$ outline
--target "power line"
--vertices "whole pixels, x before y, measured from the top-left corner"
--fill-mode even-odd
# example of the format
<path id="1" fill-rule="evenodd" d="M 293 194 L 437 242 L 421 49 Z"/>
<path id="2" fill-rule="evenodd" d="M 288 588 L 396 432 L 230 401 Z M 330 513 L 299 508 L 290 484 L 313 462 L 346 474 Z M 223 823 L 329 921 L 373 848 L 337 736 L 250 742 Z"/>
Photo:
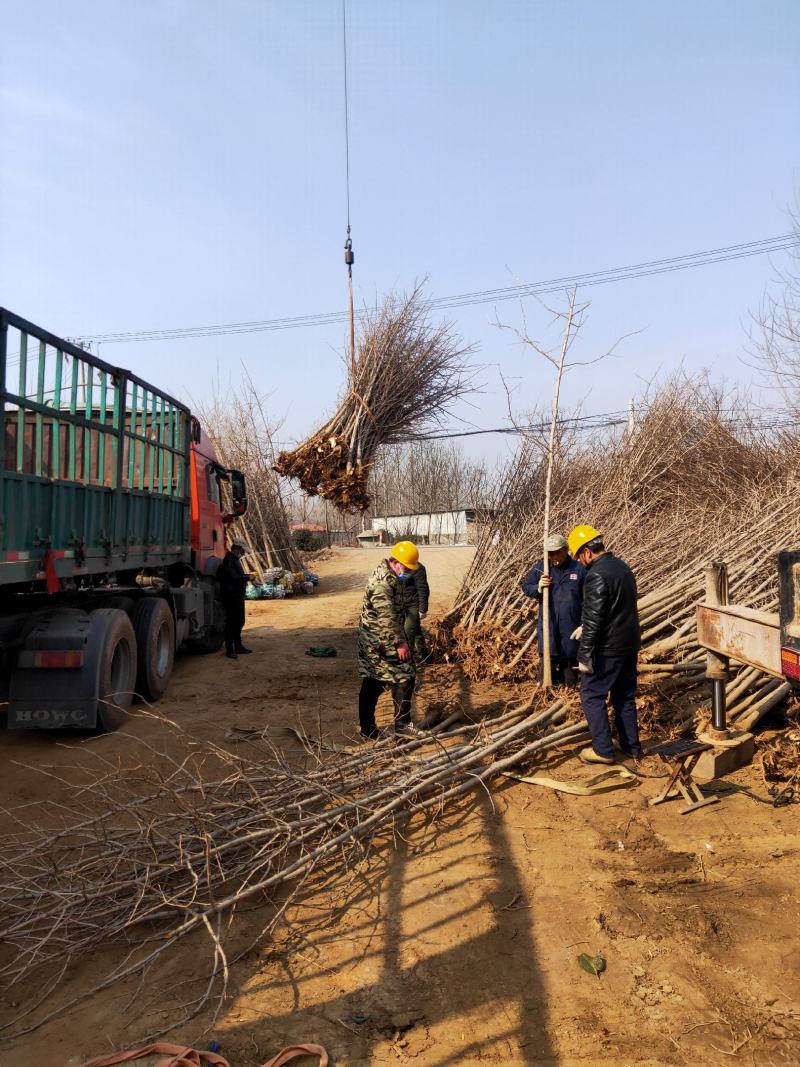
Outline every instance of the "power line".
<path id="1" fill-rule="evenodd" d="M 502 427 L 463 431 L 457 431 L 405 437 L 396 443 L 409 443 L 427 441 L 445 440 L 486 435 L 524 436 L 528 434 L 543 433 L 549 429 L 549 420 L 534 424 Z M 800 420 L 788 416 L 770 420 L 753 419 L 746 417 L 720 420 L 721 425 L 728 428 L 747 427 L 759 430 L 788 429 L 800 426 Z M 621 413 L 617 418 L 604 418 L 596 422 L 587 422 L 579 426 L 568 420 L 558 420 L 557 428 L 585 432 L 614 428 L 630 424 L 626 413 Z"/>
<path id="2" fill-rule="evenodd" d="M 442 310 L 502 301 L 555 292 L 574 284 L 583 287 L 608 284 L 788 250 L 797 246 L 800 240 L 796 234 L 784 235 L 630 265 L 548 279 L 530 284 L 483 290 L 432 299 L 427 302 L 431 309 Z M 181 327 L 99 334 L 83 334 L 82 340 L 105 343 L 128 343 L 140 341 L 172 340 L 231 335 L 340 324 L 347 321 L 348 315 L 342 312 L 323 313 L 193 327 Z M 360 319 L 365 312 L 356 314 Z"/>
<path id="3" fill-rule="evenodd" d="M 537 423 L 520 424 L 512 423 L 500 427 L 453 430 L 444 429 L 433 433 L 406 436 L 391 443 L 398 444 L 454 439 L 488 435 L 517 436 L 546 432 L 550 425 L 549 417 Z M 590 432 L 630 425 L 628 410 L 620 410 L 600 414 L 562 417 L 556 421 L 559 429 L 577 432 Z M 749 416 L 726 417 L 725 408 L 718 413 L 720 425 L 731 428 L 744 427 L 759 430 L 787 429 L 800 426 L 800 420 L 790 415 L 769 414 Z M 276 442 L 276 446 L 290 448 L 296 447 L 297 442 Z M 638 411 L 637 419 L 644 417 L 649 409 L 646 405 Z"/>

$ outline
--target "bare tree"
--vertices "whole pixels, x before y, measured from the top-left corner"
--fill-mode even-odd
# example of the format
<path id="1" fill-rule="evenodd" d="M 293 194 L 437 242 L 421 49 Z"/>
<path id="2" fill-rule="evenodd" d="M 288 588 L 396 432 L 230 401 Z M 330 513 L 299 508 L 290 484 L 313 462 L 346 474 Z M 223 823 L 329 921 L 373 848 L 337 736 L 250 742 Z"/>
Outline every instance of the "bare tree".
<path id="1" fill-rule="evenodd" d="M 460 445 L 453 441 L 420 440 L 384 447 L 379 451 L 371 473 L 371 493 L 374 501 L 373 510 L 376 514 L 426 514 L 459 510 L 465 507 L 481 507 L 486 505 L 490 478 L 485 462 L 468 460 Z"/>
<path id="2" fill-rule="evenodd" d="M 756 365 L 770 376 L 793 414 L 800 414 L 800 211 L 792 213 L 793 230 L 798 242 L 791 253 L 790 266 L 778 272 L 780 291 L 778 295 L 765 294 L 757 312 L 753 313 L 749 336 Z"/>
<path id="3" fill-rule="evenodd" d="M 561 386 L 564 373 L 568 368 L 596 363 L 611 355 L 623 338 L 619 338 L 608 350 L 599 356 L 586 360 L 567 360 L 581 330 L 585 324 L 590 302 L 577 305 L 577 285 L 568 292 L 565 309 L 555 309 L 542 305 L 551 314 L 553 323 L 563 323 L 563 332 L 557 345 L 549 347 L 531 337 L 528 333 L 523 311 L 523 330 L 511 328 L 521 342 L 547 361 L 555 370 L 549 430 L 544 448 L 545 475 L 544 482 L 544 506 L 542 536 L 543 554 L 543 574 L 546 579 L 550 576 L 547 543 L 550 532 L 550 514 L 552 479 L 557 452 L 557 428 L 559 420 Z M 542 595 L 542 654 L 543 686 L 549 689 L 552 685 L 550 634 L 550 595 Z M 498 321 L 499 328 L 510 329 Z"/>

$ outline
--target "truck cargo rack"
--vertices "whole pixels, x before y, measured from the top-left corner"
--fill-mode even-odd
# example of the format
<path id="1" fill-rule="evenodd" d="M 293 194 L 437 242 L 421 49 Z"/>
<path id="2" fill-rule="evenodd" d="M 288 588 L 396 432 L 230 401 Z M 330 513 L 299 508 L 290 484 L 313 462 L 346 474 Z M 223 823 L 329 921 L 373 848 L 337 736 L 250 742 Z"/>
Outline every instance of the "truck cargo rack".
<path id="1" fill-rule="evenodd" d="M 93 354 L 0 307 L 0 390 L 3 406 L 3 455 L 0 467 L 0 586 L 7 590 L 64 578 L 91 580 L 91 576 L 189 562 L 189 468 L 191 417 L 187 406 L 128 371 L 111 365 Z"/>

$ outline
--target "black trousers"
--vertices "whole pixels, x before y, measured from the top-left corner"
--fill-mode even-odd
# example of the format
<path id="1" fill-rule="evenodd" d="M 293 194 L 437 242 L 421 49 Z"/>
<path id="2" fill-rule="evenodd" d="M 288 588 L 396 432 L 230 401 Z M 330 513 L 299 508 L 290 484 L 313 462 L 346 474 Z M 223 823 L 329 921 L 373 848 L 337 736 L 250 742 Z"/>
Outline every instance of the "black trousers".
<path id="1" fill-rule="evenodd" d="M 227 599 L 223 601 L 226 614 L 226 619 L 224 635 L 226 652 L 238 651 L 242 646 L 241 634 L 245 623 L 245 604 L 244 599 Z"/>
<path id="2" fill-rule="evenodd" d="M 375 712 L 380 695 L 385 689 L 390 688 L 394 706 L 394 721 L 396 727 L 411 723 L 411 708 L 415 682 L 413 676 L 408 682 L 393 683 L 366 676 L 362 681 L 359 697 L 359 719 L 361 732 L 370 737 L 377 732 Z"/>
<path id="3" fill-rule="evenodd" d="M 609 696 L 614 711 L 616 728 L 621 748 L 626 752 L 638 757 L 641 753 L 638 729 L 636 702 L 637 674 L 637 653 L 624 656 L 596 656 L 593 673 L 582 674 L 580 689 L 581 704 L 591 733 L 593 750 L 599 755 L 609 757 L 614 755 L 610 725 L 606 702 Z"/>

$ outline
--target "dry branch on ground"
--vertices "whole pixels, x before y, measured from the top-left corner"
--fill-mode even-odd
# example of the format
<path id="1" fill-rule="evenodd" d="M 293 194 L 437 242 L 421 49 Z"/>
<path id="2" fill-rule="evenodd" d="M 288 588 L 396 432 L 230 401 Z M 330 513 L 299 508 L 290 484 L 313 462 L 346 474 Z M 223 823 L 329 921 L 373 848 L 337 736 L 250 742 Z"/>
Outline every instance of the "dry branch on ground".
<path id="1" fill-rule="evenodd" d="M 0 940 L 4 944 L 0 980 L 11 984 L 36 975 L 43 991 L 5 1030 L 19 1036 L 104 988 L 162 971 L 174 948 L 192 933 L 208 937 L 208 954 L 203 964 L 196 946 L 196 969 L 209 980 L 170 1029 L 224 998 L 228 982 L 231 924 L 247 905 L 267 906 L 249 944 L 270 939 L 285 920 L 287 910 L 310 879 L 316 886 L 353 872 L 377 841 L 414 815 L 433 818 L 507 769 L 564 740 L 583 736 L 584 725 L 569 723 L 570 706 L 562 700 L 512 707 L 490 721 L 462 721 L 459 713 L 449 715 L 422 740 L 398 742 L 390 739 L 336 753 L 306 742 L 304 760 L 289 761 L 266 740 L 253 757 L 235 755 L 191 738 L 192 757 L 173 762 L 145 746 L 144 759 L 119 766 L 95 748 L 96 764 L 73 801 L 65 803 L 63 827 L 54 831 L 27 809 L 24 822 L 8 811 L 12 827 L 0 863 L 4 896 Z M 112 944 L 122 945 L 123 959 L 82 992 L 71 996 L 63 979 L 90 951 Z"/>

